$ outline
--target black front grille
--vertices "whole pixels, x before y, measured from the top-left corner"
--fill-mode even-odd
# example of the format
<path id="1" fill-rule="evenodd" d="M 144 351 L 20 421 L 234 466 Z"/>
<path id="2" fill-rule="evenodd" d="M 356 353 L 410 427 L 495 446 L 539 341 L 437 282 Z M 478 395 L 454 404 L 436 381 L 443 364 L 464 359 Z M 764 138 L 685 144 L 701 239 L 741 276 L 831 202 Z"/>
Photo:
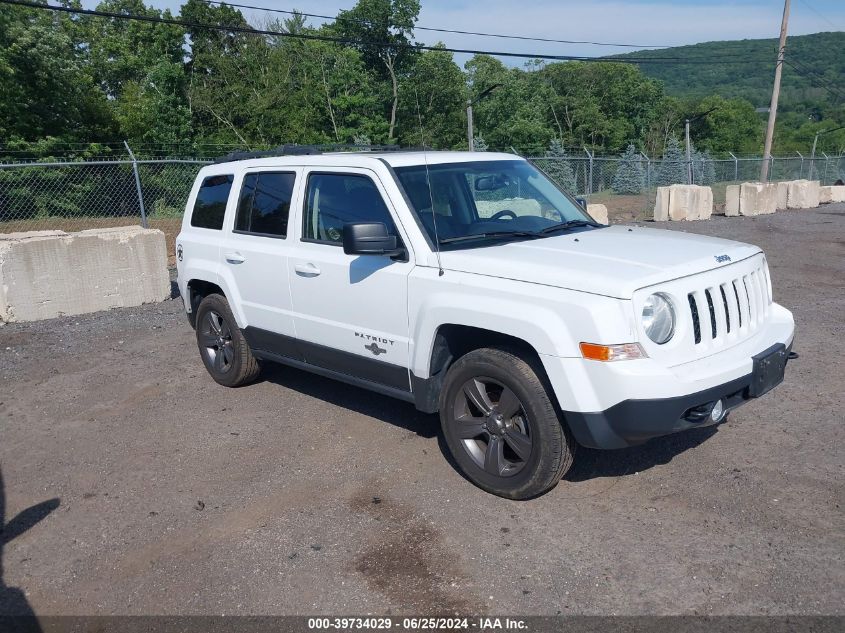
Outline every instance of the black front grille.
<path id="1" fill-rule="evenodd" d="M 746 295 L 749 314 L 749 322 L 756 316 L 752 311 L 752 305 L 747 283 L 744 276 L 742 280 Z"/>
<path id="2" fill-rule="evenodd" d="M 711 336 L 714 340 L 717 335 L 717 324 L 714 304 L 711 293 L 708 288 L 705 293 L 708 305 L 710 318 L 711 322 Z"/>
<path id="3" fill-rule="evenodd" d="M 697 305 L 694 297 L 692 293 L 688 294 L 688 298 L 691 314 L 694 334 L 695 344 L 699 344 L 701 341 L 701 337 L 700 320 Z"/>
<path id="4" fill-rule="evenodd" d="M 724 289 L 724 285 L 720 286 L 720 291 L 722 298 L 725 312 L 726 324 L 726 329 L 727 333 L 731 333 L 731 327 L 730 312 L 729 308 L 726 294 Z"/>
<path id="5" fill-rule="evenodd" d="M 737 283 L 735 280 L 732 284 L 736 300 L 738 317 L 739 321 L 739 327 L 742 328 L 742 306 L 739 297 L 739 293 L 737 287 Z"/>

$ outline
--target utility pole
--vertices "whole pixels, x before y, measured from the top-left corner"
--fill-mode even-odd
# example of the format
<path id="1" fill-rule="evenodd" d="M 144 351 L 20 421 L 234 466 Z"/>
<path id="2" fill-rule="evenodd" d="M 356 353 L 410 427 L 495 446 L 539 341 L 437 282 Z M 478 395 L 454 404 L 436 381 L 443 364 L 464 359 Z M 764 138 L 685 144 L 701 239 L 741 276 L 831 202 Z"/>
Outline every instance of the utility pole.
<path id="1" fill-rule="evenodd" d="M 468 98 L 467 103 L 467 124 L 468 146 L 468 151 L 473 152 L 474 150 L 474 140 L 473 121 L 473 117 L 472 100 Z"/>
<path id="2" fill-rule="evenodd" d="M 693 185 L 693 169 L 691 151 L 690 128 L 690 123 L 702 119 L 719 108 L 716 106 L 704 112 L 685 119 L 685 136 L 686 154 L 687 174 L 688 184 Z"/>
<path id="3" fill-rule="evenodd" d="M 772 144 L 777 111 L 787 34 L 790 0 L 785 0 L 780 35 L 774 82 L 765 139 L 764 152 L 760 175 L 760 181 L 764 183 L 768 181 Z"/>
<path id="4" fill-rule="evenodd" d="M 468 98 L 466 111 L 467 117 L 467 126 L 468 148 L 470 152 L 474 151 L 474 145 L 473 100 Z M 495 84 L 482 91 L 476 98 L 474 103 L 478 102 L 488 95 L 494 90 L 503 84 Z"/>

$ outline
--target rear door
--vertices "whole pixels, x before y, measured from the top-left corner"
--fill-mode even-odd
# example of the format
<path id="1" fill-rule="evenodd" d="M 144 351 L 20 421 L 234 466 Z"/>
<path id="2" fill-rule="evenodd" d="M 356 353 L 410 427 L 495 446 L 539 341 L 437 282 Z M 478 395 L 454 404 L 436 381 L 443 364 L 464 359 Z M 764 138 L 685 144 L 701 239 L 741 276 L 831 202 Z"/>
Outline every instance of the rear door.
<path id="1" fill-rule="evenodd" d="M 382 256 L 345 255 L 342 246 L 342 226 L 348 222 L 384 222 L 403 244 L 408 243 L 377 175 L 370 170 L 357 168 L 305 169 L 301 222 L 297 222 L 301 235 L 292 246 L 289 265 L 295 327 L 300 347 L 307 363 L 404 391 L 409 391 L 409 333 L 407 305 L 408 276 L 413 267 L 413 253 L 401 260 Z"/>
<path id="2" fill-rule="evenodd" d="M 290 288 L 288 279 L 289 223 L 291 204 L 296 194 L 301 174 L 301 168 L 281 167 L 277 168 L 246 171 L 236 184 L 237 188 L 236 208 L 227 227 L 220 255 L 223 273 L 233 282 L 230 286 L 236 289 L 238 306 L 244 321 L 245 333 L 252 346 L 260 349 L 267 347 L 262 343 L 271 332 L 278 343 L 281 339 L 292 345 L 294 334 Z"/>
<path id="3" fill-rule="evenodd" d="M 199 279 L 215 283 L 219 281 L 220 264 L 219 259 L 226 210 L 235 177 L 233 173 L 207 174 L 194 186 L 195 190 L 189 199 L 194 202 L 186 211 L 181 232 L 176 241 L 176 254 L 180 288 L 183 297 L 188 297 L 187 283 L 193 279 Z M 188 306 L 192 311 L 196 306 Z"/>

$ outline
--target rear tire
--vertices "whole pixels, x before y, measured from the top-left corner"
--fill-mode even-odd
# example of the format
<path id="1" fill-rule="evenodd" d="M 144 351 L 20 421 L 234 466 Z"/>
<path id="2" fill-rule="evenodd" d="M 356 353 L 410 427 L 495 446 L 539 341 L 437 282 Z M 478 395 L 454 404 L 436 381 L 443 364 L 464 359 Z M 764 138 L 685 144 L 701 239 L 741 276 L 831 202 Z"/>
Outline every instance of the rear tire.
<path id="1" fill-rule="evenodd" d="M 260 367 L 236 322 L 226 298 L 218 294 L 207 295 L 201 302 L 196 312 L 196 332 L 197 342 L 201 357 L 208 372 L 217 383 L 230 387 L 237 387 L 253 382 L 260 372 Z"/>
<path id="2" fill-rule="evenodd" d="M 572 464 L 575 444 L 569 432 L 561 422 L 541 376 L 526 360 L 508 350 L 484 348 L 468 353 L 453 364 L 447 372 L 440 398 L 440 417 L 445 440 L 454 458 L 464 475 L 479 487 L 493 494 L 512 499 L 528 499 L 542 494 L 554 487 Z"/>

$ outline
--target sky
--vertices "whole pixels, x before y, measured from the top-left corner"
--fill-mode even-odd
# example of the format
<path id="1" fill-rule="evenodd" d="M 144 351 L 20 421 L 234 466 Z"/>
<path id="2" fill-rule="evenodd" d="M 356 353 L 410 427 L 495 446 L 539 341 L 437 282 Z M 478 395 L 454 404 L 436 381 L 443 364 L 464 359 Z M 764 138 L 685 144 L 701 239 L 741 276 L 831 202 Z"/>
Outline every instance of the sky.
<path id="1" fill-rule="evenodd" d="M 653 45 L 681 45 L 718 40 L 773 38 L 778 37 L 783 9 L 783 0 L 554 0 L 535 0 L 528 2 L 509 0 L 423 0 L 418 26 L 521 35 L 545 38 Z M 415 40 L 430 45 L 442 40 L 448 47 L 581 56 L 598 56 L 635 50 L 631 48 L 522 41 L 451 34 L 434 33 L 418 30 Z M 796 35 L 827 31 L 845 31 L 845 0 L 791 0 L 789 34 Z M 340 10 L 353 7 L 356 0 L 232 0 L 233 3 L 288 10 L 297 9 L 305 12 L 333 16 Z M 182 2 L 178 0 L 144 0 L 149 5 L 177 12 Z M 250 22 L 257 25 L 269 14 L 261 11 L 242 10 Z M 83 0 L 84 8 L 95 8 L 97 0 Z M 522 60 L 505 58 L 505 64 L 522 65 Z M 455 60 L 462 64 L 468 56 L 458 55 Z M 319 25 L 322 20 L 311 20 L 310 24 Z"/>

